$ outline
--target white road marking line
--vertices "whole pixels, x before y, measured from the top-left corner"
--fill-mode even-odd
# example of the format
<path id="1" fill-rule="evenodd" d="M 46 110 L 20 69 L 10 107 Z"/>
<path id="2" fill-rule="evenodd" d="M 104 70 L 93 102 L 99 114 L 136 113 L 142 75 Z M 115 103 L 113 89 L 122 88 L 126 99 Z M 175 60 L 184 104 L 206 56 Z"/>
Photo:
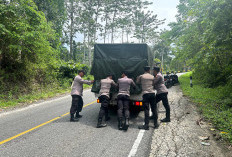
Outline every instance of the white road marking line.
<path id="1" fill-rule="evenodd" d="M 140 130 L 136 140 L 135 141 L 129 154 L 128 157 L 132 157 L 135 156 L 138 149 L 140 143 L 142 139 L 145 132 L 145 130 Z"/>

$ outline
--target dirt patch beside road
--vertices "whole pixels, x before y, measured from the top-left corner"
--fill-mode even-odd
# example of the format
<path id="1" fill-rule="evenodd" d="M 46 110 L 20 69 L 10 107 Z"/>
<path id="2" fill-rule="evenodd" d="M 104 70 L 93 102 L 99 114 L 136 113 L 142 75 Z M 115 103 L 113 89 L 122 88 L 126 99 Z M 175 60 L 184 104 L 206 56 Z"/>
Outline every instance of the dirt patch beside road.
<path id="1" fill-rule="evenodd" d="M 152 143 L 151 148 L 150 157 L 165 157 L 163 156 L 172 157 L 176 156 L 191 157 L 227 157 L 231 156 L 232 151 L 226 150 L 222 148 L 224 147 L 219 147 L 219 144 L 215 140 L 211 132 L 209 131 L 210 125 L 209 125 L 201 120 L 201 117 L 197 110 L 196 106 L 188 100 L 185 96 L 184 98 L 181 90 L 178 86 L 174 86 L 169 89 L 169 94 L 168 96 L 171 109 L 171 123 L 161 123 L 159 129 L 155 130 L 152 139 Z M 161 102 L 159 105 L 160 114 L 159 112 L 159 119 L 164 118 L 165 114 L 163 111 L 165 111 Z"/>

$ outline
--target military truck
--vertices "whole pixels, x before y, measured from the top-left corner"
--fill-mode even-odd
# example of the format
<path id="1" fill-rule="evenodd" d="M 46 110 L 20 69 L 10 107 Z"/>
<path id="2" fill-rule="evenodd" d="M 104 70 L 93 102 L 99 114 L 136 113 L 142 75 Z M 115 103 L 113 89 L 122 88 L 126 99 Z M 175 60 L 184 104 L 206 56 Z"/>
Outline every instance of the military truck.
<path id="1" fill-rule="evenodd" d="M 144 66 L 149 66 L 153 67 L 153 56 L 149 47 L 147 44 L 95 44 L 94 46 L 93 65 L 92 63 L 91 75 L 93 75 L 95 81 L 92 87 L 91 91 L 94 92 L 96 97 L 100 96 L 99 95 L 100 87 L 100 80 L 106 78 L 109 73 L 114 75 L 113 79 L 117 84 L 117 80 L 121 77 L 121 72 L 125 70 L 128 74 L 128 77 L 133 79 L 135 83 L 136 83 L 136 77 L 144 73 Z M 141 85 L 137 84 L 136 84 L 136 88 L 130 88 L 131 97 L 130 95 L 131 105 L 142 107 L 142 98 Z M 117 105 L 117 97 L 118 89 L 111 88 L 110 93 L 111 100 L 109 105 Z M 98 103 L 100 103 L 99 101 L 98 99 Z"/>

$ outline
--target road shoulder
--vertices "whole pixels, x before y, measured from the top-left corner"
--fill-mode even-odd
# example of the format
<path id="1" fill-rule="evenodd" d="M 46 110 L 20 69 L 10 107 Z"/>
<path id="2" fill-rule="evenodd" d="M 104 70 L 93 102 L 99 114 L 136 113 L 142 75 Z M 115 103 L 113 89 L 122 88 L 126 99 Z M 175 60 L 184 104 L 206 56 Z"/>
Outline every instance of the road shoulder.
<path id="1" fill-rule="evenodd" d="M 186 156 L 193 157 L 197 156 L 200 157 L 213 156 L 222 157 L 231 155 L 231 151 L 223 149 L 215 139 L 212 133 L 209 131 L 210 125 L 202 120 L 201 115 L 197 111 L 196 106 L 187 99 L 189 98 L 184 97 L 181 90 L 179 86 L 174 86 L 169 89 L 169 96 L 168 96 L 171 109 L 171 123 L 161 123 L 161 124 L 158 130 L 154 130 L 151 147 L 150 157 L 157 156 L 166 156 L 170 157 L 179 156 Z M 160 109 L 161 113 L 159 113 L 159 119 L 163 118 L 165 109 L 163 107 L 160 103 Z M 201 140 L 205 138 L 210 138 L 207 140 Z"/>
<path id="2" fill-rule="evenodd" d="M 41 99 L 36 101 L 32 103 L 23 103 L 16 105 L 18 106 L 11 107 L 4 109 L 0 108 L 0 116 L 6 114 L 10 114 L 8 113 L 14 112 L 20 110 L 27 110 L 25 109 L 29 108 L 45 104 L 49 102 L 50 102 L 62 99 L 70 96 L 70 92 L 66 92 L 68 93 L 61 94 L 57 94 L 57 96 L 52 97 L 44 99 Z M 84 92 L 90 91 L 91 90 L 90 88 L 86 88 L 85 90 L 84 88 Z"/>

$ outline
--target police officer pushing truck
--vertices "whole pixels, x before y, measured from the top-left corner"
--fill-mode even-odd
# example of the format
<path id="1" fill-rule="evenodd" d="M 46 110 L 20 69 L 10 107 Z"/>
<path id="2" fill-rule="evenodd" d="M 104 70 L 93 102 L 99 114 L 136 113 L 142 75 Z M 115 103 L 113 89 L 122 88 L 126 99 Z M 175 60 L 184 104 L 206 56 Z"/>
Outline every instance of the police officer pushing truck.
<path id="1" fill-rule="evenodd" d="M 129 118 L 130 114 L 129 110 L 130 100 L 130 86 L 132 85 L 134 87 L 136 86 L 133 80 L 127 77 L 127 72 L 123 71 L 125 72 L 122 72 L 122 78 L 118 79 L 119 93 L 118 91 L 117 102 L 118 108 L 117 112 L 118 116 L 118 129 L 121 130 L 127 130 L 129 126 Z M 123 124 L 123 114 L 124 112 L 125 121 L 123 126 Z"/>
<path id="2" fill-rule="evenodd" d="M 71 87 L 72 91 L 71 89 L 72 102 L 70 110 L 70 120 L 71 122 L 75 122 L 79 120 L 78 119 L 82 117 L 79 113 L 82 111 L 83 105 L 83 98 L 82 100 L 83 92 L 83 84 L 87 84 L 89 85 L 93 83 L 94 81 L 83 80 L 82 78 L 85 74 L 84 70 L 80 70 L 79 72 L 78 70 L 78 74 L 74 79 Z M 75 113 L 76 115 L 74 118 Z"/>
<path id="3" fill-rule="evenodd" d="M 154 80 L 154 76 L 150 74 L 150 70 L 153 66 L 153 55 L 150 49 L 147 44 L 94 44 L 94 52 L 92 69 L 90 74 L 94 76 L 95 81 L 93 85 L 91 90 L 100 101 L 98 101 L 102 106 L 99 114 L 98 123 L 97 127 L 103 127 L 107 125 L 102 123 L 102 119 L 104 115 L 107 111 L 108 105 L 118 107 L 118 127 L 120 130 L 124 127 L 126 130 L 129 126 L 129 122 L 128 101 L 129 103 L 129 107 L 132 112 L 136 112 L 141 111 L 142 106 L 144 108 L 145 116 L 145 125 L 138 127 L 141 129 L 149 130 L 149 106 L 151 106 L 152 111 L 154 115 L 154 127 L 158 128 L 159 125 L 157 121 L 158 117 L 156 103 L 155 99 Z M 116 88 L 109 88 L 112 86 L 108 86 L 107 90 L 107 94 L 103 97 L 103 84 L 102 79 L 105 79 L 110 72 L 115 77 L 114 80 L 118 80 L 119 90 Z M 133 82 L 138 76 L 138 80 L 135 86 L 137 87 L 128 89 L 129 85 L 122 85 L 125 78 L 121 78 L 123 70 L 127 72 L 128 78 L 132 78 Z M 123 126 L 122 122 L 123 116 L 122 111 L 124 105 L 125 123 Z M 134 83 L 130 83 L 131 86 Z M 111 85 L 115 83 L 110 83 Z M 103 100 L 105 101 L 103 104 Z M 112 82 L 113 80 L 109 81 Z"/>
<path id="4" fill-rule="evenodd" d="M 154 128 L 158 128 L 159 126 L 157 119 L 158 121 L 158 115 L 156 101 L 154 86 L 154 76 L 150 74 L 150 68 L 151 67 L 147 66 L 143 68 L 145 72 L 144 74 L 139 76 L 137 79 L 136 83 L 138 83 L 142 85 L 143 102 L 144 114 L 145 118 L 144 120 L 145 124 L 141 126 L 139 126 L 139 129 L 149 130 L 149 114 L 150 106 L 153 114 L 154 124 Z"/>
<path id="5" fill-rule="evenodd" d="M 105 121 L 108 121 L 109 119 L 108 112 L 108 108 L 110 97 L 110 89 L 112 85 L 116 87 L 117 85 L 112 79 L 113 75 L 111 74 L 109 74 L 107 78 L 101 80 L 100 85 L 101 89 L 100 87 L 100 92 L 99 99 L 101 103 L 101 105 L 98 118 L 97 128 L 105 127 L 107 126 L 105 122 L 103 124 L 102 120 L 105 115 Z"/>

